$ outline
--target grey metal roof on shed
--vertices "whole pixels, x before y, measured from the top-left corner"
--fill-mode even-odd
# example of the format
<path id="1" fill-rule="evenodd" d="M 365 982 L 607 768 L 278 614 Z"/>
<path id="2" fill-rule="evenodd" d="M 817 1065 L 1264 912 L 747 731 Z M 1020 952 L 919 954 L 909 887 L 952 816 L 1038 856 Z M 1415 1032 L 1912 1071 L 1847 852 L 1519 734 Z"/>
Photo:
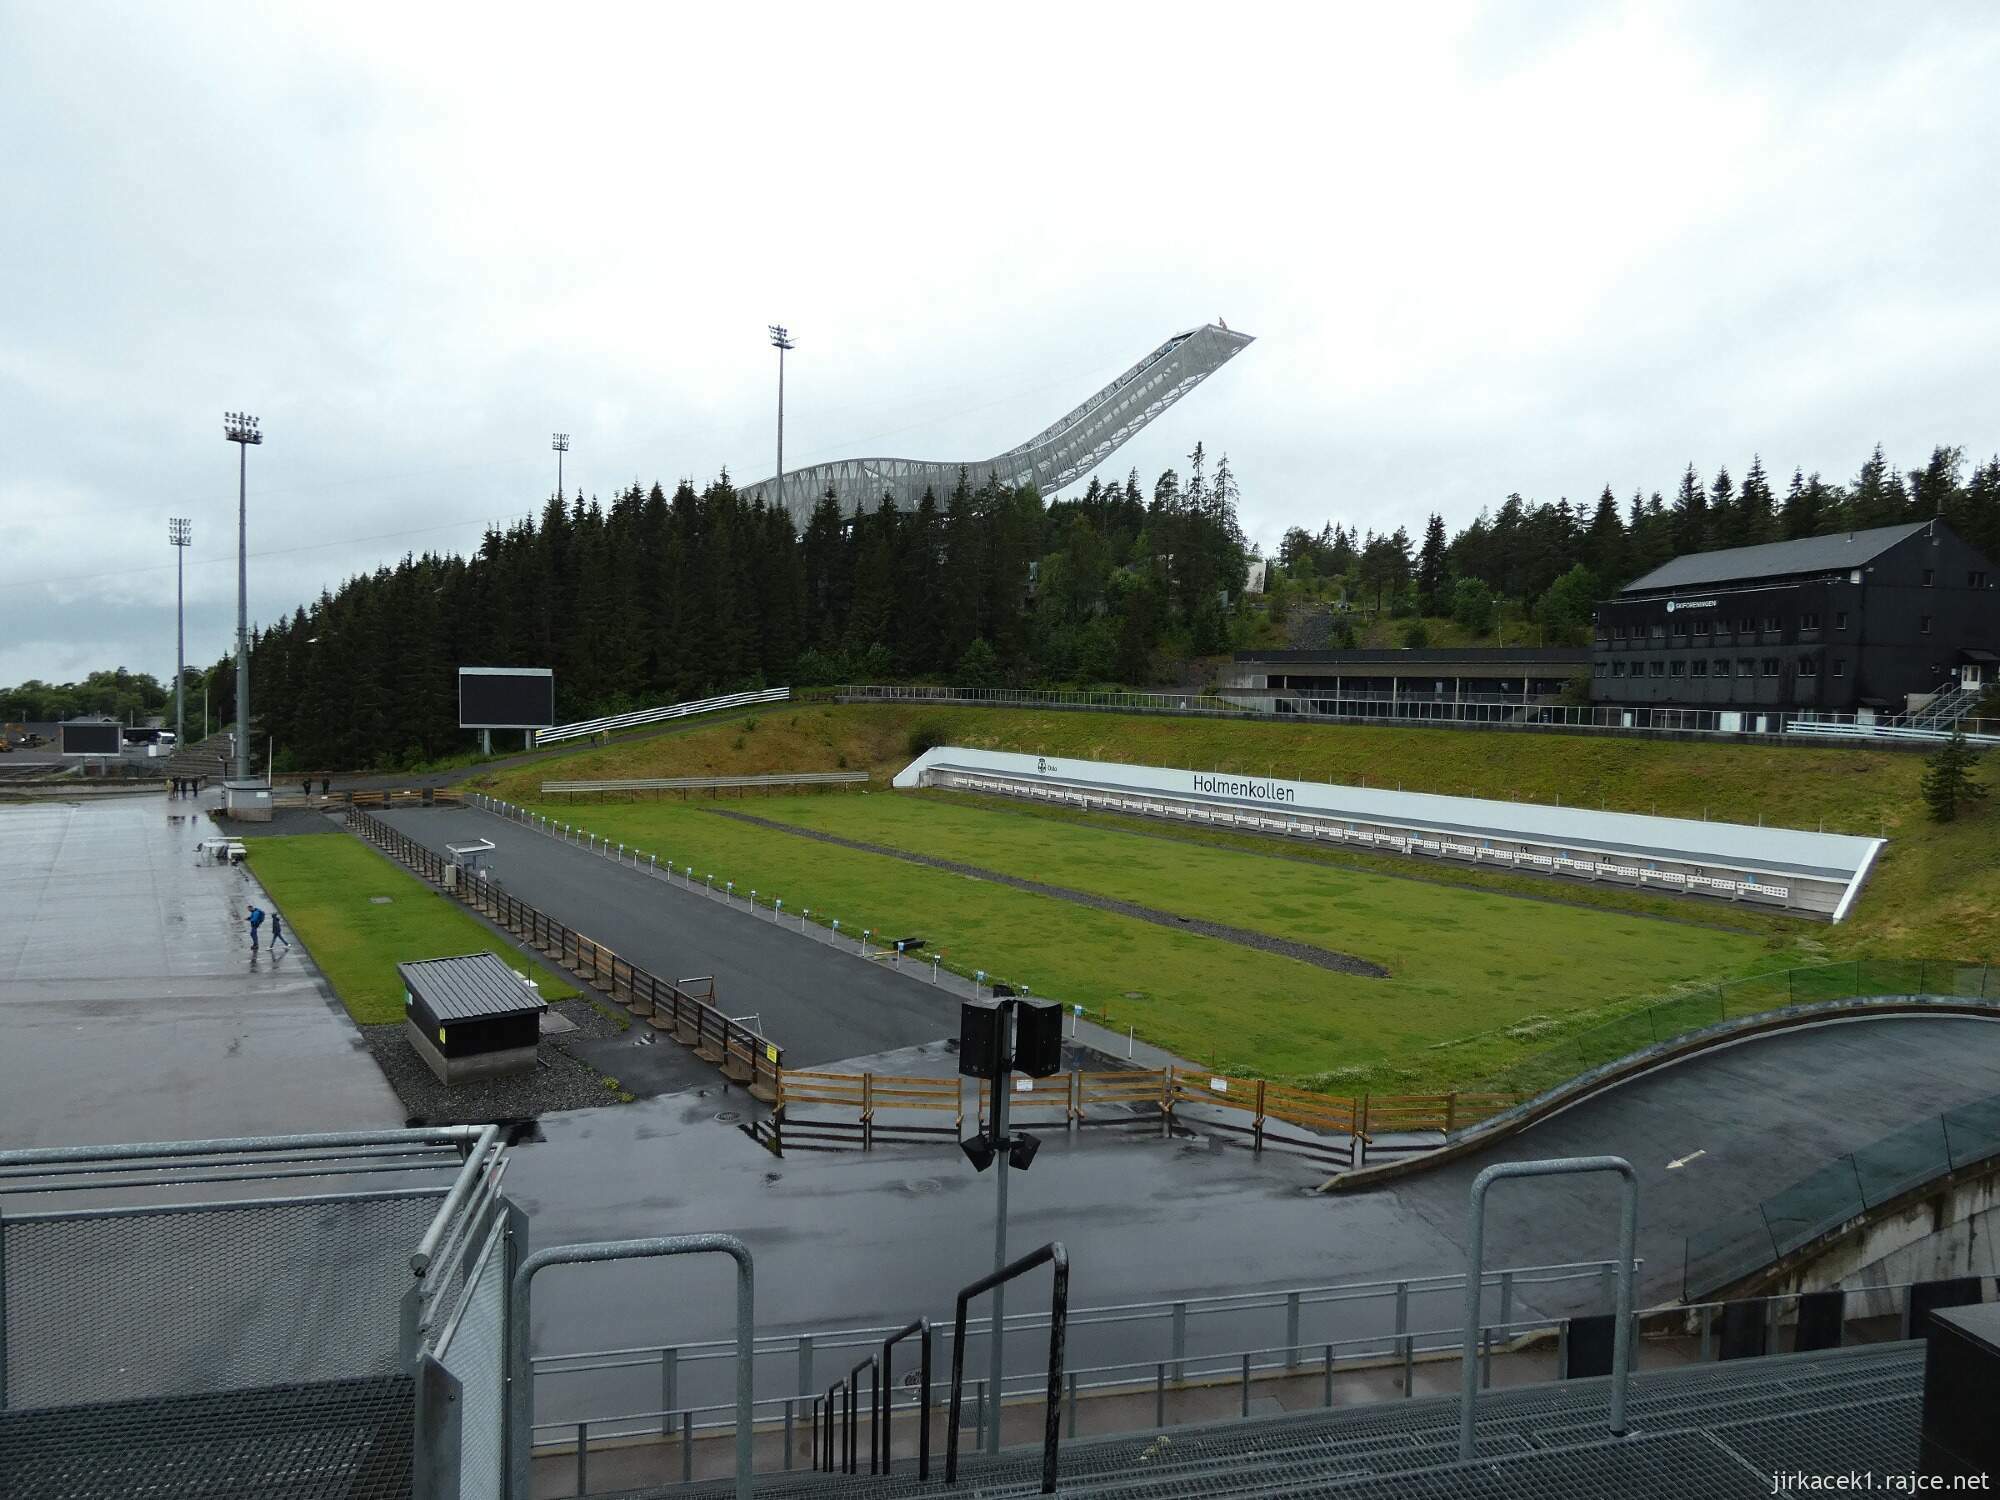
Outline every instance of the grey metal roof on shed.
<path id="1" fill-rule="evenodd" d="M 1621 593 L 1626 595 L 1672 588 L 1692 587 L 1837 570 L 1864 564 L 1933 523 L 1928 520 L 1866 530 L 1688 554 L 1673 559 L 1625 586 Z"/>
<path id="2" fill-rule="evenodd" d="M 439 1021 L 479 1020 L 545 1010 L 547 1005 L 496 955 L 490 951 L 471 955 L 398 963 L 398 969 L 410 991 L 421 999 Z"/>

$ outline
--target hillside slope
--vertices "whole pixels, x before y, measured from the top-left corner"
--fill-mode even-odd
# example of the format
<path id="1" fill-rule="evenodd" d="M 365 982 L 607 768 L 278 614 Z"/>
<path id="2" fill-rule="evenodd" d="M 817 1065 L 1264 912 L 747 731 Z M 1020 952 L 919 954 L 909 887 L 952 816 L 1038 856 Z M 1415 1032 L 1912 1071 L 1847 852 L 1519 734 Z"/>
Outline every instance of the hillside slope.
<path id="1" fill-rule="evenodd" d="M 1987 958 L 2000 928 L 2000 803 L 1991 800 L 1953 825 L 1928 822 L 1917 791 L 1924 761 L 1911 753 L 1861 748 L 1760 746 L 1463 730 L 1213 720 L 1074 712 L 897 705 L 784 705 L 764 715 L 601 748 L 474 781 L 515 801 L 538 801 L 541 781 L 552 778 L 754 774 L 793 770 L 867 769 L 883 784 L 912 757 L 912 736 L 975 747 L 1408 788 L 1416 790 L 1888 836 L 1890 843 L 1852 919 L 1835 929 L 1745 913 L 1746 925 L 1778 924 L 1803 951 Z M 1601 903 L 1654 911 L 1713 911 L 1671 898 L 1605 893 Z M 1546 891 L 1566 884 L 1453 870 L 1455 880 Z M 1386 856 L 1384 871 L 1408 867 Z M 1344 863 L 1358 856 L 1327 851 Z"/>

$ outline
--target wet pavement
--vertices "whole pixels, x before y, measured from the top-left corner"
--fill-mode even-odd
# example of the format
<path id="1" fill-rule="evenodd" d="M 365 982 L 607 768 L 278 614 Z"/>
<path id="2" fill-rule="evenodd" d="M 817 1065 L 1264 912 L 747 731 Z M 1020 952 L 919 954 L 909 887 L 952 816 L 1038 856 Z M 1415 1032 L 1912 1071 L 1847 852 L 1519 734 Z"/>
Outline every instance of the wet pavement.
<path id="1" fill-rule="evenodd" d="M 1472 1174 L 1491 1161 L 1611 1151 L 1640 1168 L 1643 1300 L 1677 1296 L 1683 1237 L 1910 1121 L 2000 1089 L 2000 1025 L 1909 1017 L 1748 1040 L 1585 1102 L 1470 1162 L 1354 1195 L 1312 1193 L 1323 1172 L 1296 1156 L 1109 1130 L 1047 1131 L 1032 1171 L 1011 1176 L 1013 1249 L 1061 1238 L 1074 1260 L 1073 1307 L 1455 1273 L 1463 1267 L 1465 1202 Z M 0 810 L 0 1143 L 17 1146 L 398 1124 L 401 1112 L 354 1032 L 302 958 L 250 964 L 239 914 L 254 887 L 240 869 L 193 866 L 198 824 L 168 823 L 164 798 Z M 738 1129 L 755 1108 L 742 1092 L 713 1077 L 691 1092 L 547 1117 L 513 1157 L 507 1185 L 529 1211 L 534 1245 L 715 1229 L 743 1235 L 756 1255 L 760 1331 L 768 1335 L 948 1317 L 955 1290 L 991 1265 L 993 1182 L 947 1146 L 775 1158 Z M 870 965 L 477 812 L 407 810 L 390 820 L 433 847 L 477 834 L 495 838 L 495 866 L 512 891 L 669 976 L 715 973 L 725 1010 L 758 1010 L 794 1063 L 892 1052 L 944 1073 L 958 1000 L 915 976 Z M 559 1268 L 537 1282 L 535 1336 L 539 1352 L 686 1344 L 727 1335 L 732 1297 L 726 1261 Z M 1615 1247 L 1616 1193 L 1611 1182 L 1505 1183 L 1489 1202 L 1490 1266 L 1600 1259 Z M 642 1369 L 550 1380 L 541 1396 L 544 1417 L 652 1409 L 659 1377 Z M 1168 1345 L 1163 1319 L 1076 1330 L 1072 1361 L 1157 1360 Z M 1384 1300 L 1307 1308 L 1304 1343 L 1387 1329 L 1392 1305 Z M 1191 1352 L 1279 1341 L 1282 1312 L 1189 1322 Z M 1594 1282 L 1522 1291 L 1520 1314 L 1594 1309 Z M 796 1390 L 794 1357 L 760 1359 L 760 1394 Z M 1045 1279 L 1009 1295 L 1011 1313 L 1045 1306 Z M 1447 1297 L 1412 1311 L 1418 1328 L 1456 1319 Z M 686 1371 L 682 1400 L 695 1398 L 719 1362 Z M 1009 1342 L 1023 1369 L 1039 1356 L 1034 1338 Z"/>
<path id="2" fill-rule="evenodd" d="M 1320 1175 L 1300 1158 L 1137 1133 L 1049 1131 L 1031 1171 L 1013 1175 L 1010 1244 L 1017 1252 L 1059 1238 L 1073 1257 L 1072 1307 L 1456 1273 L 1464 1268 L 1466 1205 L 1472 1176 L 1490 1162 L 1606 1152 L 1628 1156 L 1640 1172 L 1642 1302 L 1678 1299 L 1684 1236 L 1779 1190 L 1827 1161 L 1928 1113 L 2000 1089 L 2000 1024 L 1915 1017 L 1828 1027 L 1756 1040 L 1589 1100 L 1473 1161 L 1370 1191 L 1321 1195 L 1308 1190 Z M 921 1313 L 948 1318 L 956 1288 L 991 1266 L 993 1181 L 948 1149 L 898 1147 L 865 1154 L 771 1156 L 718 1116 L 747 1111 L 743 1094 L 717 1084 L 700 1094 L 545 1119 L 545 1140 L 516 1151 L 508 1186 L 531 1210 L 534 1243 L 713 1230 L 742 1234 L 756 1255 L 761 1333 L 898 1324 Z M 537 1291 L 537 1352 L 669 1344 L 728 1335 L 726 1270 L 695 1264 L 576 1269 Z M 1616 1253 L 1617 1193 L 1613 1178 L 1504 1183 L 1488 1199 L 1487 1264 L 1493 1268 L 1605 1259 Z M 544 1418 L 647 1409 L 657 1404 L 657 1377 L 639 1370 L 545 1381 Z M 1072 1330 L 1077 1364 L 1160 1358 L 1168 1346 L 1165 1320 Z M 1388 1299 L 1305 1309 L 1304 1342 L 1387 1331 L 1394 1305 Z M 1189 1323 L 1189 1349 L 1227 1350 L 1283 1340 L 1281 1311 Z M 1592 1279 L 1518 1292 L 1516 1316 L 1596 1310 L 1603 1291 Z M 760 1359 L 760 1395 L 795 1389 L 791 1355 Z M 1453 1297 L 1435 1296 L 1413 1307 L 1414 1327 L 1449 1327 L 1459 1314 Z M 1045 1280 L 1009 1296 L 1010 1313 L 1046 1306 Z M 1038 1356 L 1032 1337 L 1009 1342 L 1026 1370 Z"/>
<path id="3" fill-rule="evenodd" d="M 216 830 L 194 803 L 157 795 L 0 808 L 0 1149 L 401 1125 L 404 1114 L 353 1026 L 303 951 L 251 954 L 243 911 L 250 902 L 271 905 L 244 868 L 197 864 L 193 846 Z"/>
<path id="4" fill-rule="evenodd" d="M 415 808 L 377 814 L 384 822 L 441 854 L 448 844 L 489 838 L 497 847 L 485 860 L 508 891 L 643 968 L 667 979 L 713 975 L 717 1005 L 731 1016 L 756 1015 L 762 1031 L 783 1046 L 786 1067 L 808 1068 L 957 1035 L 959 997 L 928 982 L 929 966 L 914 963 L 902 970 L 836 953 L 823 942 L 778 928 L 770 917 L 735 908 L 475 809 Z"/>

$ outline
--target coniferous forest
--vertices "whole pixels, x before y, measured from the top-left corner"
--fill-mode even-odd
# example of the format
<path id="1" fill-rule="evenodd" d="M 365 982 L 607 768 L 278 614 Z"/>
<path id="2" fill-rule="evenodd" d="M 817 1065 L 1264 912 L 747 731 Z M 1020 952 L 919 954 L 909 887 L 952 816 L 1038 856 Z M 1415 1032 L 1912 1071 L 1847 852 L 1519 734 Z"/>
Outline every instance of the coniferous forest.
<path id="1" fill-rule="evenodd" d="M 1242 593 L 1251 554 L 1237 521 L 1238 489 L 1226 457 L 1212 467 L 1198 446 L 1184 471 L 1166 470 L 1146 493 L 1136 475 L 1048 504 L 1037 493 L 963 475 L 952 492 L 904 513 L 887 506 L 845 517 L 829 495 L 798 534 L 785 513 L 743 501 L 725 475 L 701 489 L 634 486 L 611 501 L 551 498 L 538 518 L 487 532 L 475 556 L 424 554 L 352 579 L 255 634 L 252 699 L 261 730 L 276 742 L 278 768 L 415 764 L 462 750 L 454 686 L 459 665 L 553 666 L 560 719 L 569 720 L 750 687 L 933 678 L 969 686 L 1186 683 L 1190 663 L 1246 643 L 1250 623 Z M 1286 532 L 1277 562 L 1291 579 L 1339 580 L 1352 609 L 1462 618 L 1477 635 L 1495 600 L 1512 601 L 1553 640 L 1582 638 L 1594 601 L 1676 554 L 1943 515 L 1991 556 L 2000 557 L 2000 457 L 1968 470 L 1959 449 L 1938 449 L 1924 469 L 1897 471 L 1878 448 L 1846 484 L 1795 472 L 1780 494 L 1758 460 L 1736 481 L 1725 468 L 1705 483 L 1691 464 L 1672 495 L 1604 491 L 1593 505 L 1530 502 L 1516 493 L 1451 537 L 1434 514 L 1422 535 L 1361 533 L 1339 522 Z M 233 712 L 227 659 L 208 672 L 219 717 Z"/>

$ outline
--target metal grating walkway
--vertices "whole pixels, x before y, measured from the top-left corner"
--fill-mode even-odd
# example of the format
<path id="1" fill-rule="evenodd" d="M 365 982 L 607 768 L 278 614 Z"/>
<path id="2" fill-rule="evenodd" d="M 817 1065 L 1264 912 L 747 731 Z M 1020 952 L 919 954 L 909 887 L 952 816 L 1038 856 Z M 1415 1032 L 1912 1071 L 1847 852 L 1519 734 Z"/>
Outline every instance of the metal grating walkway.
<path id="1" fill-rule="evenodd" d="M 413 1386 L 403 1375 L 53 1408 L 0 1410 L 0 1491 L 9 1500 L 109 1500 L 143 1496 L 150 1500 L 408 1500 L 411 1473 Z"/>

